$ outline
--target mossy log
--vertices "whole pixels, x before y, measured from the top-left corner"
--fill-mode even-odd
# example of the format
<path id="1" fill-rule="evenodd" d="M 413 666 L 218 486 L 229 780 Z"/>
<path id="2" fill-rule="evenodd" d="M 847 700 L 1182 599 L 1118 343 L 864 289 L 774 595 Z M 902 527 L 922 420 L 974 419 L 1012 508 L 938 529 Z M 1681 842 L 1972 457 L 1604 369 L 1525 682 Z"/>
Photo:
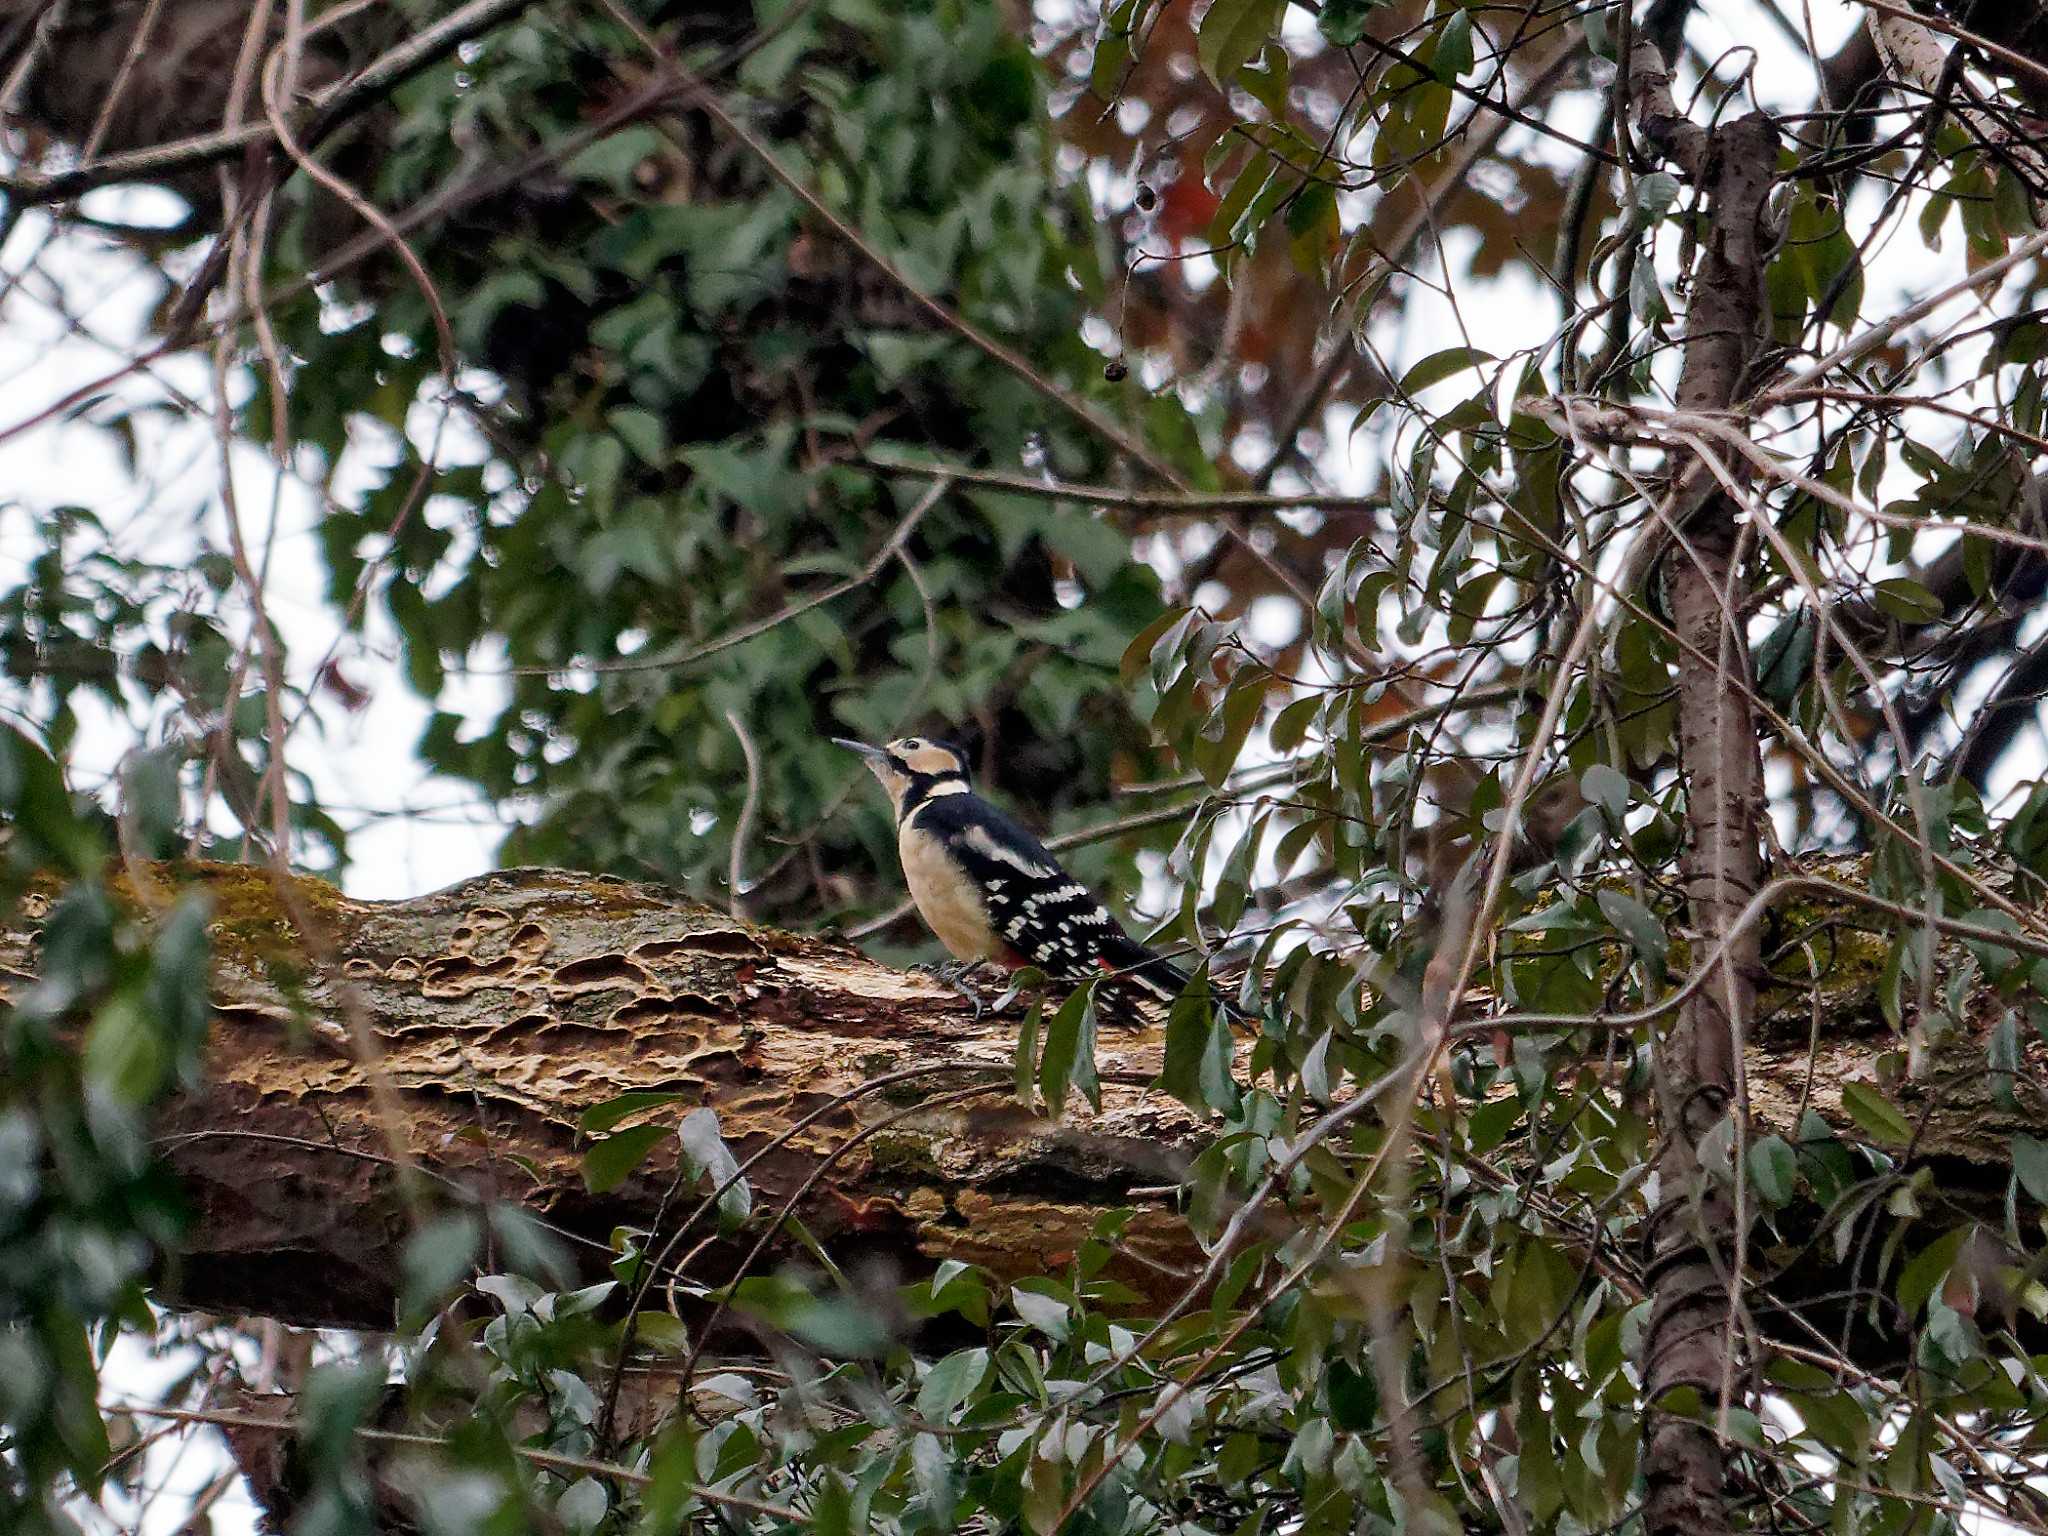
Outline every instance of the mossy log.
<path id="1" fill-rule="evenodd" d="M 408 1216 L 397 1196 L 391 1137 L 396 1132 L 436 1193 L 515 1201 L 576 1238 L 598 1263 L 615 1227 L 648 1227 L 677 1173 L 678 1143 L 666 1137 L 618 1187 L 593 1195 L 583 1177 L 583 1111 L 636 1091 L 680 1096 L 639 1118 L 677 1120 L 694 1104 L 714 1108 L 729 1146 L 744 1160 L 825 1109 L 750 1170 L 757 1211 L 771 1210 L 839 1153 L 796 1210 L 844 1266 L 883 1261 L 907 1272 L 959 1257 L 1010 1275 L 1051 1272 L 1068 1261 L 1105 1207 L 1136 1203 L 1140 1213 L 1123 1234 L 1122 1278 L 1154 1290 L 1200 1256 L 1166 1198 L 1197 1122 L 1168 1097 L 1129 1085 L 1158 1071 L 1159 1032 L 1120 1030 L 1104 1041 L 1102 1109 L 1072 1103 L 1058 1121 L 1025 1111 L 1010 1088 L 1016 1019 L 975 1018 L 960 995 L 927 977 L 879 966 L 845 942 L 756 928 L 659 888 L 575 872 L 512 869 L 402 903 L 354 902 L 307 878 L 285 904 L 263 869 L 212 864 L 177 873 L 201 881 L 214 903 L 215 1017 L 204 1091 L 170 1105 L 157 1130 L 193 1206 L 193 1229 L 159 1291 L 174 1305 L 257 1313 L 309 1325 L 389 1327 Z M 372 1033 L 401 1123 L 381 1124 L 371 1075 L 351 1037 L 351 1008 Z M 34 974 L 34 931 L 0 934 L 0 978 Z M 696 1256 L 691 1272 L 723 1281 L 741 1251 L 728 1242 Z"/>
<path id="2" fill-rule="evenodd" d="M 396 1134 L 434 1197 L 514 1201 L 566 1233 L 598 1270 L 616 1227 L 649 1228 L 677 1172 L 678 1145 L 666 1137 L 617 1188 L 593 1194 L 584 1181 L 582 1113 L 632 1091 L 677 1095 L 642 1118 L 675 1121 L 692 1105 L 711 1107 L 737 1156 L 764 1154 L 751 1171 L 757 1217 L 802 1191 L 795 1214 L 843 1267 L 881 1264 L 907 1277 L 960 1258 L 1009 1277 L 1058 1271 L 1109 1207 L 1135 1207 L 1111 1273 L 1149 1300 L 1177 1294 L 1203 1255 L 1176 1211 L 1174 1187 L 1205 1132 L 1197 1117 L 1146 1084 L 1161 1065 L 1162 1032 L 1153 1024 L 1103 1030 L 1101 1110 L 1076 1102 L 1057 1120 L 1022 1107 L 1009 1086 L 1017 1017 L 976 1017 L 950 988 L 870 961 L 846 942 L 754 927 L 657 887 L 560 870 L 504 870 L 408 902 L 353 902 L 311 878 L 296 882 L 287 903 L 262 869 L 214 864 L 164 873 L 202 884 L 213 901 L 216 1013 L 204 1090 L 168 1106 L 158 1136 L 192 1202 L 192 1231 L 158 1291 L 172 1305 L 267 1315 L 309 1325 L 388 1327 L 408 1224 L 391 1157 Z M 1809 1077 L 1809 1007 L 1785 1002 L 1748 1050 L 1748 1086 L 1760 1127 L 1790 1132 L 1803 1103 L 1851 1135 L 1843 1087 L 1877 1080 L 1879 1059 L 1894 1046 L 1871 995 L 1878 967 L 1844 929 L 1839 983 L 1822 990 L 1817 1049 Z M 2004 1004 L 1981 987 L 1965 1025 L 1942 1049 L 1929 1079 L 1891 1091 L 1921 1125 L 1917 1151 L 1941 1167 L 1940 1192 L 1996 1210 L 2007 1184 L 2009 1136 L 2048 1123 L 2022 1060 L 2017 1112 L 1995 1106 L 1982 1041 Z M 36 934 L 32 921 L 0 933 L 0 984 L 34 975 Z M 730 1278 L 743 1250 L 730 1238 L 691 1254 L 690 1276 L 713 1286 Z M 395 1113 L 385 1125 L 351 1023 L 372 1035 Z"/>

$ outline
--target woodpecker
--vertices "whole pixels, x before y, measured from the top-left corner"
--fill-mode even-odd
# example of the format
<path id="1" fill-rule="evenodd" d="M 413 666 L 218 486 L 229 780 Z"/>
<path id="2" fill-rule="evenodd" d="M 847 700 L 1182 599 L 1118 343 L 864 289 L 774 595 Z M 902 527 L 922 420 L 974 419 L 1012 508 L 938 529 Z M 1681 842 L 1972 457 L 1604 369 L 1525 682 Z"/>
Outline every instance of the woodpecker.
<path id="1" fill-rule="evenodd" d="M 835 737 L 835 744 L 861 755 L 889 795 L 895 812 L 901 864 L 915 907 L 945 948 L 968 968 L 991 962 L 1013 970 L 1035 965 L 1053 979 L 1076 983 L 1099 974 L 1169 1004 L 1180 996 L 1188 975 L 1132 937 L 1086 887 L 1071 877 L 1037 838 L 971 789 L 965 753 L 947 742 L 911 736 L 879 747 Z"/>

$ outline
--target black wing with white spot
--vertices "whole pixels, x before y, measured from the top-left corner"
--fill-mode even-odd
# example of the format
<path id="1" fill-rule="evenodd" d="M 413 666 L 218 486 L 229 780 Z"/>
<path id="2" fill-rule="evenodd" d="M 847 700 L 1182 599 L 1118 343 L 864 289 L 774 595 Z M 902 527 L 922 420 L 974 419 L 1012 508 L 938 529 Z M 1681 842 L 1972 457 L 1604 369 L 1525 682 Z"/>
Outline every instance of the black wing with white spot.
<path id="1" fill-rule="evenodd" d="M 961 794 L 934 798 L 915 812 L 919 828 L 941 839 L 984 896 L 991 929 L 1018 956 L 1056 978 L 1072 982 L 1110 972 L 1166 1002 L 1176 998 L 1188 980 L 1182 972 L 1135 940 L 1085 886 L 1073 879 L 1035 836 L 977 795 Z"/>

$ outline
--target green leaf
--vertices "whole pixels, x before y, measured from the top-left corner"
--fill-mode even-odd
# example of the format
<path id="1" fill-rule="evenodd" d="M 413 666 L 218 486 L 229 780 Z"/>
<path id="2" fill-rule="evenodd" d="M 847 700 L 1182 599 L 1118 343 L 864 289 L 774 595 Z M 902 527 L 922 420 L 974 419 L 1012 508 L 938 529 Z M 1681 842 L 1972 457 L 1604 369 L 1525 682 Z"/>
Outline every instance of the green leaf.
<path id="1" fill-rule="evenodd" d="M 987 1348 L 973 1348 L 954 1352 L 933 1366 L 921 1385 L 916 1400 L 918 1415 L 929 1424 L 949 1424 L 962 1403 L 966 1401 L 987 1374 L 990 1357 Z"/>
<path id="2" fill-rule="evenodd" d="M 1276 162 L 1266 154 L 1254 152 L 1240 169 L 1228 190 L 1222 196 L 1208 226 L 1206 237 L 1210 245 L 1222 247 L 1237 239 L 1237 225 L 1270 182 L 1279 174 Z"/>
<path id="3" fill-rule="evenodd" d="M 2018 959 L 2018 951 L 1996 942 L 1995 935 L 2005 934 L 2017 936 L 2021 931 L 2016 920 L 2008 913 L 1993 909 L 1977 909 L 1964 914 L 1962 920 L 1986 938 L 1965 938 L 1964 943 L 1990 980 L 1999 982 Z"/>
<path id="4" fill-rule="evenodd" d="M 1798 1160 L 1795 1151 L 1783 1137 L 1774 1134 L 1763 1137 L 1751 1144 L 1747 1161 L 1750 1180 L 1765 1202 L 1775 1208 L 1789 1205 L 1797 1192 Z"/>
<path id="5" fill-rule="evenodd" d="M 11 1425 L 20 1425 L 23 1408 L 33 1413 L 44 1406 L 37 1403 L 38 1386 L 52 1392 L 47 1401 L 59 1420 L 56 1429 L 62 1441 L 64 1460 L 82 1488 L 95 1495 L 103 1484 L 111 1452 L 107 1421 L 94 1400 L 96 1355 L 84 1325 L 57 1306 L 40 1329 L 43 1351 L 28 1344 L 19 1326 L 0 1334 L 0 1340 L 15 1346 L 0 1361 L 16 1368 L 8 1374 Z M 17 1465 L 23 1438 L 11 1437 L 10 1462 Z M 67 1520 L 57 1531 L 79 1529 Z M 10 1466 L 10 1484 L 20 1487 Z M 49 1385 L 52 1373 L 59 1379 Z"/>
<path id="6" fill-rule="evenodd" d="M 1341 223 L 1335 193 L 1321 182 L 1307 181 L 1286 209 L 1285 224 L 1292 240 L 1292 253 L 1297 266 L 1305 272 L 1315 272 L 1320 257 L 1336 245 L 1341 235 Z"/>
<path id="7" fill-rule="evenodd" d="M 0 726 L 0 817 L 5 819 L 21 853 L 31 864 L 45 862 L 66 873 L 82 877 L 94 873 L 104 853 L 101 842 L 79 814 L 55 760 L 35 742 L 11 726 Z"/>
<path id="8" fill-rule="evenodd" d="M 1097 40 L 1090 68 L 1090 89 L 1103 102 L 1113 101 L 1124 70 L 1131 58 L 1129 35 L 1123 32 L 1106 33 Z"/>
<path id="9" fill-rule="evenodd" d="M 1415 393 L 1487 362 L 1497 361 L 1493 354 L 1474 347 L 1455 346 L 1430 354 L 1413 365 L 1402 378 L 1399 388 L 1404 393 Z"/>
<path id="10" fill-rule="evenodd" d="M 1279 711 L 1269 728 L 1268 739 L 1277 752 L 1291 752 L 1302 744 L 1310 726 L 1325 701 L 1321 692 L 1312 692 L 1289 703 Z"/>
<path id="11" fill-rule="evenodd" d="M 1325 39 L 1337 47 L 1348 47 L 1357 43 L 1364 37 L 1371 14 L 1385 4 L 1388 0 L 1325 0 L 1318 14 L 1318 27 Z"/>
<path id="12" fill-rule="evenodd" d="M 739 1176 L 739 1162 L 724 1141 L 716 1112 L 708 1107 L 698 1107 L 684 1116 L 678 1131 L 683 1154 L 708 1189 L 723 1187 L 718 1196 L 717 1207 L 721 1223 L 729 1230 L 743 1223 L 752 1212 L 751 1190 L 747 1180 Z"/>
<path id="13" fill-rule="evenodd" d="M 1876 583 L 1874 594 L 1876 605 L 1883 612 L 1904 622 L 1921 624 L 1934 622 L 1942 617 L 1945 610 L 1941 601 L 1921 583 L 1907 578 L 1890 578 Z"/>
<path id="14" fill-rule="evenodd" d="M 640 1310 L 635 1331 L 640 1344 L 655 1353 L 675 1357 L 686 1357 L 692 1344 L 687 1326 L 668 1312 L 648 1308 Z"/>
<path id="15" fill-rule="evenodd" d="M 1646 228 L 1660 220 L 1676 203 L 1680 190 L 1680 183 L 1672 173 L 1657 170 L 1641 177 L 1636 181 L 1634 207 L 1634 221 L 1637 229 Z"/>
<path id="16" fill-rule="evenodd" d="M 332 1470 L 346 1466 L 357 1445 L 355 1430 L 366 1420 L 385 1391 L 386 1370 L 381 1359 L 336 1362 L 315 1367 L 300 1396 L 300 1447 L 315 1467 Z"/>
<path id="17" fill-rule="evenodd" d="M 1760 1419 L 1754 1411 L 1744 1408 L 1734 1407 L 1726 1411 L 1725 1419 L 1731 1441 L 1762 1451 L 1766 1446 L 1766 1437 Z"/>
<path id="18" fill-rule="evenodd" d="M 148 857 L 173 857 L 182 828 L 182 793 L 180 779 L 186 756 L 184 741 L 179 740 L 151 750 L 132 753 L 122 768 L 122 804 L 132 826 L 139 851 Z"/>
<path id="19" fill-rule="evenodd" d="M 1124 651 L 1120 663 L 1120 677 L 1126 687 L 1133 685 L 1144 672 L 1160 640 L 1171 629 L 1188 616 L 1189 610 L 1182 607 L 1168 607 L 1135 635 Z"/>
<path id="20" fill-rule="evenodd" d="M 1653 263 L 1644 259 L 1635 264 L 1630 277 L 1630 297 L 1631 313 L 1637 318 L 1651 325 L 1667 323 L 1672 317 Z"/>
<path id="21" fill-rule="evenodd" d="M 1197 55 L 1201 68 L 1217 86 L 1227 88 L 1238 71 L 1261 51 L 1269 35 L 1276 31 L 1286 0 L 1213 0 L 1197 31 Z"/>
<path id="22" fill-rule="evenodd" d="M 1131 561 L 1132 549 L 1129 535 L 1102 518 L 1083 511 L 1067 510 L 1039 518 L 1039 531 L 1047 546 L 1071 562 L 1083 582 L 1091 588 L 1103 588 Z"/>
<path id="23" fill-rule="evenodd" d="M 1038 1083 L 1048 1112 L 1056 1116 L 1062 1113 L 1069 1090 L 1078 1087 L 1099 1108 L 1099 1090 L 1094 1063 L 1096 1029 L 1092 983 L 1078 988 L 1060 1007 L 1046 1030 L 1044 1050 L 1040 1061 Z"/>
<path id="24" fill-rule="evenodd" d="M 659 418 L 647 410 L 623 406 L 609 411 L 607 419 L 615 434 L 649 466 L 660 467 L 668 460 L 668 446 L 665 430 Z"/>
<path id="25" fill-rule="evenodd" d="M 483 1225 L 474 1212 L 464 1211 L 442 1216 L 416 1232 L 407 1242 L 402 1255 L 402 1311 L 415 1315 L 433 1308 L 469 1274 L 477 1261 Z"/>
<path id="26" fill-rule="evenodd" d="M 1243 668 L 1232 681 L 1223 700 L 1213 714 L 1196 749 L 1196 764 L 1212 788 L 1220 789 L 1236 766 L 1252 728 L 1262 715 L 1266 692 L 1266 675 L 1261 668 Z"/>
<path id="27" fill-rule="evenodd" d="M 1290 60 L 1286 50 L 1276 41 L 1269 41 L 1263 49 L 1257 65 L 1243 69 L 1238 76 L 1238 84 L 1263 105 L 1275 122 L 1285 122 L 1290 115 L 1288 105 L 1291 76 Z M 1316 184 L 1316 189 L 1329 190 Z"/>
<path id="28" fill-rule="evenodd" d="M 537 1278 L 557 1291 L 573 1283 L 579 1271 L 560 1238 L 529 1211 L 508 1201 L 495 1201 L 488 1207 L 487 1217 L 491 1240 L 506 1269 Z"/>
<path id="29" fill-rule="evenodd" d="M 150 971 L 146 990 L 147 1004 L 169 1057 L 169 1071 L 176 1080 L 189 1086 L 198 1083 L 211 1016 L 211 939 L 208 925 L 213 905 L 205 895 L 195 892 L 182 897 L 170 916 L 161 923 L 150 947 Z"/>
<path id="30" fill-rule="evenodd" d="M 1064 1503 L 1066 1482 L 1061 1462 L 1033 1452 L 1023 1474 L 1021 1511 L 1025 1527 L 1035 1536 L 1056 1536 L 1061 1529 L 1059 1518 Z"/>
<path id="31" fill-rule="evenodd" d="M 1452 13 L 1439 33 L 1431 63 L 1432 71 L 1438 79 L 1448 83 L 1471 71 L 1474 61 L 1470 13 L 1462 8 Z"/>
<path id="32" fill-rule="evenodd" d="M 2015 1171 L 2023 1188 L 2037 1202 L 2048 1205 L 2048 1142 L 2023 1134 L 2013 1136 L 2012 1154 Z"/>
<path id="33" fill-rule="evenodd" d="M 1849 1083 L 1844 1086 L 1842 1093 L 1843 1108 L 1860 1127 L 1878 1141 L 1893 1145 L 1902 1145 L 1911 1139 L 1911 1126 L 1900 1111 L 1873 1088 L 1864 1083 Z"/>
<path id="34" fill-rule="evenodd" d="M 837 1469 L 827 1466 L 815 1481 L 806 1527 L 811 1536 L 856 1536 L 856 1531 L 866 1531 L 865 1521 L 857 1523 L 855 1512 L 856 1494 L 853 1487 Z"/>
<path id="35" fill-rule="evenodd" d="M 1909 1316 L 1916 1316 L 1951 1268 L 1969 1231 L 1968 1227 L 1957 1227 L 1924 1248 L 1901 1269 L 1895 1288 L 1899 1301 Z"/>
<path id="36" fill-rule="evenodd" d="M 1662 924 L 1649 909 L 1633 897 L 1619 890 L 1602 887 L 1597 899 L 1601 911 L 1638 952 L 1661 969 L 1668 957 L 1668 939 Z"/>
<path id="37" fill-rule="evenodd" d="M 818 1297 L 799 1280 L 786 1274 L 748 1277 L 733 1289 L 733 1305 L 739 1310 L 794 1335 L 824 1353 L 836 1357 L 872 1357 L 887 1349 L 890 1338 L 884 1317 L 867 1301 L 848 1296 Z"/>
<path id="38" fill-rule="evenodd" d="M 1790 1391 L 1785 1395 L 1804 1421 L 1812 1437 L 1827 1449 L 1852 1461 L 1860 1456 L 1868 1440 L 1870 1428 L 1868 1418 L 1862 1407 L 1848 1391 L 1817 1394 Z"/>
<path id="39" fill-rule="evenodd" d="M 570 1536 L 588 1536 L 597 1529 L 609 1509 L 609 1499 L 603 1484 L 593 1477 L 583 1476 L 569 1486 L 555 1503 L 555 1515 L 562 1529 Z"/>
<path id="40" fill-rule="evenodd" d="M 1772 701 L 1782 707 L 1791 704 L 1806 681 L 1816 648 L 1816 627 L 1806 613 L 1802 610 L 1786 616 L 1765 638 L 1756 651 L 1755 665 L 1760 689 Z"/>
<path id="41" fill-rule="evenodd" d="M 1240 1092 L 1234 1073 L 1235 1043 L 1228 1021 L 1221 1013 L 1210 1010 L 1207 1044 L 1202 1058 L 1200 1080 L 1203 1100 L 1212 1108 L 1226 1115 L 1238 1114 L 1240 1106 Z"/>
<path id="42" fill-rule="evenodd" d="M 1902 934 L 1890 947 L 1878 979 L 1876 989 L 1880 1010 L 1888 1025 L 1895 1031 L 1902 1029 L 1903 1017 L 1902 993 L 1905 963 L 1914 940 L 1911 935 Z"/>
<path id="43" fill-rule="evenodd" d="M 1019 1317 L 1028 1324 L 1057 1341 L 1066 1341 L 1071 1331 L 1070 1308 L 1067 1302 L 1046 1290 L 1052 1283 L 1044 1280 L 1028 1280 L 1013 1286 L 1011 1294 L 1012 1305 Z"/>
<path id="44" fill-rule="evenodd" d="M 1199 1112 L 1204 1106 L 1200 1085 L 1202 1055 L 1206 1046 L 1208 1005 L 1190 991 L 1178 998 L 1170 1011 L 1158 1084 L 1162 1090 Z"/>
<path id="45" fill-rule="evenodd" d="M 1989 1085 L 1994 1101 L 1999 1107 L 2010 1111 L 2018 1108 L 2014 1085 L 2020 1058 L 2016 1009 L 2004 1009 L 1991 1031 L 1987 1045 L 1987 1058 Z"/>
<path id="46" fill-rule="evenodd" d="M 1595 56 L 1612 62 L 1614 58 L 1614 43 L 1604 12 L 1596 7 L 1586 11 L 1581 19 L 1589 50 Z"/>
<path id="47" fill-rule="evenodd" d="M 586 1109 L 579 1118 L 579 1128 L 586 1133 L 599 1134 L 610 1130 L 627 1119 L 643 1111 L 682 1101 L 689 1096 L 676 1092 L 635 1091 L 627 1093 Z"/>
<path id="48" fill-rule="evenodd" d="M 139 1106 L 151 1101 L 165 1081 L 167 1062 L 163 1043 L 153 1019 L 133 993 L 122 991 L 108 998 L 95 1014 L 85 1040 L 84 1065 L 89 1078 L 124 1102 Z"/>
<path id="49" fill-rule="evenodd" d="M 645 159 L 660 152 L 661 141 L 655 130 L 642 126 L 630 126 L 616 131 L 586 147 L 563 166 L 563 171 L 571 177 L 604 183 L 615 193 L 626 194 L 634 191 L 634 173 Z"/>
<path id="50" fill-rule="evenodd" d="M 1230 1115 L 1238 1112 L 1240 1095 L 1233 1073 L 1234 1041 L 1227 1021 L 1216 1011 L 1207 986 L 1195 985 L 1176 1000 L 1170 1013 L 1159 1087 L 1197 1111 L 1214 1110 Z"/>
<path id="51" fill-rule="evenodd" d="M 606 1193 L 618 1188 L 641 1163 L 657 1144 L 672 1134 L 670 1126 L 657 1123 L 633 1127 L 597 1142 L 582 1157 L 582 1172 L 587 1187 L 592 1194 Z"/>
<path id="52" fill-rule="evenodd" d="M 1580 780 L 1581 791 L 1588 801 L 1604 808 L 1615 825 L 1620 825 L 1626 812 L 1630 794 L 1630 785 L 1626 776 L 1613 766 L 1603 763 L 1595 763 L 1585 771 Z"/>

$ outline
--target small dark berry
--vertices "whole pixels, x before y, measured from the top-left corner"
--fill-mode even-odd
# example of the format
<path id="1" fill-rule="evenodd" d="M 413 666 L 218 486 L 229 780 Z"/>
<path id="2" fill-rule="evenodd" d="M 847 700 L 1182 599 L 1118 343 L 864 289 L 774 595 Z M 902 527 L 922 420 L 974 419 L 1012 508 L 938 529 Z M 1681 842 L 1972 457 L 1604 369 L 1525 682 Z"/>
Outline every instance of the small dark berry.
<path id="1" fill-rule="evenodd" d="M 1106 381 L 1113 384 L 1122 382 L 1128 375 L 1128 369 L 1125 363 L 1120 359 L 1111 359 L 1104 367 L 1103 374 Z"/>
<path id="2" fill-rule="evenodd" d="M 1137 206 L 1141 211 L 1151 212 L 1157 204 L 1157 194 L 1149 184 L 1141 182 L 1137 184 L 1135 201 Z"/>

